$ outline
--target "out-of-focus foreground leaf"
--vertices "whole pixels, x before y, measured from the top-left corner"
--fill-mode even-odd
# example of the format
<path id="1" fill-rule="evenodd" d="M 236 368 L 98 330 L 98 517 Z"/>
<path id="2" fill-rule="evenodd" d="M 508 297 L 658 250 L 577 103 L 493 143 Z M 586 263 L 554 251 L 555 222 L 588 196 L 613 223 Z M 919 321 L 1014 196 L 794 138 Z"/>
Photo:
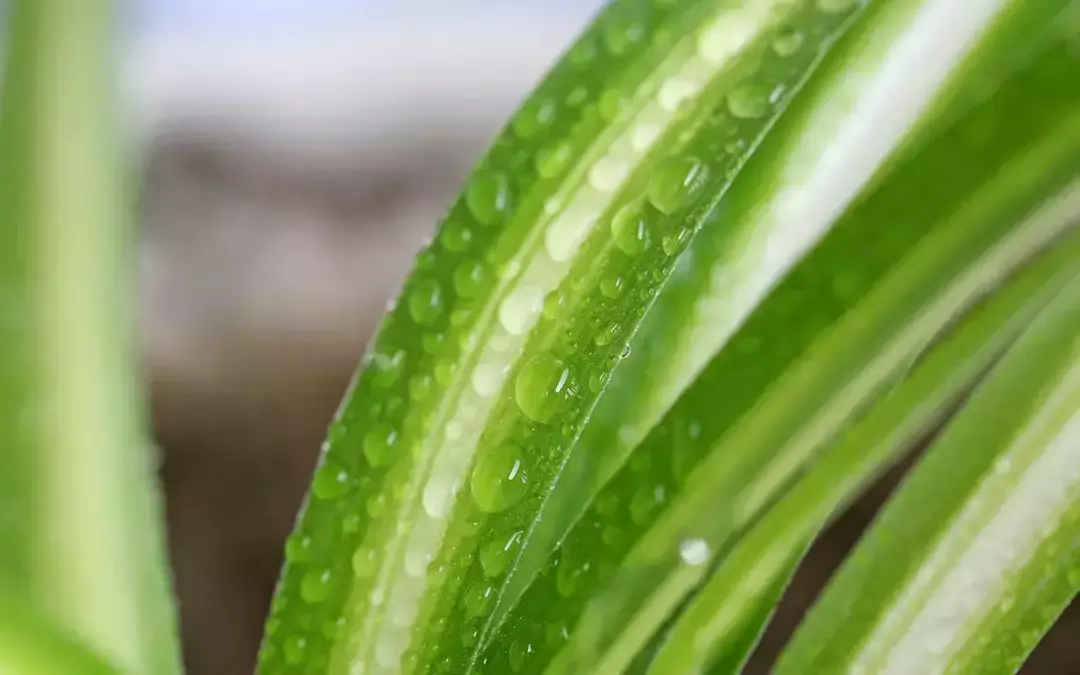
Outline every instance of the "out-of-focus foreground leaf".
<path id="1" fill-rule="evenodd" d="M 179 671 L 179 655 L 150 446 L 145 438 L 134 361 L 131 309 L 134 303 L 134 260 L 114 102 L 116 71 L 110 52 L 113 43 L 111 4 L 100 0 L 23 0 L 7 4 L 2 106 L 0 110 L 0 589 L 16 603 L 21 601 L 128 672 L 168 675 Z"/>

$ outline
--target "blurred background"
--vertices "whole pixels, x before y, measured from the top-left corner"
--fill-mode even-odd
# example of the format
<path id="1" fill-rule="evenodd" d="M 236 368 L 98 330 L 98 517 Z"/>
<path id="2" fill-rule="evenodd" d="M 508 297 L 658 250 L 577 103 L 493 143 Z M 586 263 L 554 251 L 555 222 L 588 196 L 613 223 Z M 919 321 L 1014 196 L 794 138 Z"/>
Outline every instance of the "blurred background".
<path id="1" fill-rule="evenodd" d="M 149 380 L 157 442 L 164 450 L 170 541 L 180 598 L 186 657 L 192 675 L 251 674 L 261 626 L 280 561 L 281 544 L 291 525 L 328 422 L 373 329 L 419 248 L 487 143 L 519 101 L 600 5 L 599 0 L 129 0 L 126 5 L 122 80 L 134 143 L 142 163 L 139 346 Z M 758 673 L 874 512 L 895 474 L 836 525 L 804 566 L 757 661 Z M 1027 673 L 1080 673 L 1069 630 L 1056 630 Z"/>

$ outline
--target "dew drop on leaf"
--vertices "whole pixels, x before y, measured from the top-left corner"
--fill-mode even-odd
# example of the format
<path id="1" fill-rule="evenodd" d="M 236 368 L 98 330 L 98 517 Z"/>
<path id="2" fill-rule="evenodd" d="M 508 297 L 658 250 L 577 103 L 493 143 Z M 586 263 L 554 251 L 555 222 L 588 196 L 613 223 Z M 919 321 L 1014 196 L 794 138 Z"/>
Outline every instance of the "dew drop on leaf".
<path id="1" fill-rule="evenodd" d="M 372 467 L 384 467 L 391 461 L 392 449 L 397 440 L 397 433 L 395 429 L 386 423 L 377 425 L 366 434 L 362 442 L 363 453 Z"/>
<path id="2" fill-rule="evenodd" d="M 632 204 L 620 210 L 612 220 L 612 236 L 616 245 L 623 253 L 633 256 L 641 254 L 649 248 L 651 241 L 647 223 L 638 205 Z"/>
<path id="3" fill-rule="evenodd" d="M 283 649 L 286 662 L 291 665 L 299 665 L 304 659 L 306 647 L 306 639 L 298 635 L 294 635 L 287 639 Z"/>
<path id="4" fill-rule="evenodd" d="M 542 178 L 555 178 L 567 168 L 573 155 L 572 146 L 564 141 L 552 146 L 543 148 L 537 152 L 535 159 L 535 167 Z"/>
<path id="5" fill-rule="evenodd" d="M 570 561 L 568 557 L 564 555 L 559 565 L 556 575 L 556 586 L 558 593 L 564 597 L 571 597 L 577 590 L 580 577 L 588 571 L 590 566 L 588 562 L 581 564 L 576 564 Z"/>
<path id="6" fill-rule="evenodd" d="M 509 651 L 509 661 L 511 668 L 514 672 L 519 672 L 524 665 L 528 656 L 532 654 L 534 650 L 531 643 L 518 641 L 512 644 Z"/>
<path id="7" fill-rule="evenodd" d="M 556 357 L 544 354 L 533 358 L 523 366 L 515 381 L 515 397 L 520 408 L 525 415 L 536 422 L 547 423 L 558 414 L 566 410 L 575 385 L 569 367 Z"/>
<path id="8" fill-rule="evenodd" d="M 312 482 L 312 492 L 318 499 L 329 500 L 338 499 L 347 493 L 349 486 L 349 476 L 345 470 L 331 462 L 326 462 L 321 465 L 315 473 Z"/>
<path id="9" fill-rule="evenodd" d="M 295 562 L 302 562 L 309 559 L 312 542 L 310 536 L 300 536 L 294 533 L 286 540 L 286 556 L 291 560 Z"/>
<path id="10" fill-rule="evenodd" d="M 504 174 L 495 172 L 479 173 L 467 187 L 465 195 L 466 204 L 469 210 L 480 223 L 486 225 L 496 225 L 504 222 L 511 208 L 511 190 L 508 178 Z"/>
<path id="11" fill-rule="evenodd" d="M 542 310 L 543 316 L 551 321 L 561 316 L 564 309 L 565 302 L 565 298 L 561 292 L 556 289 L 548 294 L 543 301 Z"/>
<path id="12" fill-rule="evenodd" d="M 490 577 L 498 577 L 505 573 L 520 546 L 522 535 L 522 531 L 516 531 L 508 538 L 504 540 L 500 538 L 490 542 L 481 549 L 480 556 L 480 562 L 485 574 Z"/>
<path id="13" fill-rule="evenodd" d="M 494 591 L 491 587 L 478 585 L 469 589 L 465 596 L 464 601 L 466 611 L 472 616 L 477 617 L 486 615 L 490 610 L 494 600 Z"/>
<path id="14" fill-rule="evenodd" d="M 369 517 L 373 518 L 378 518 L 385 512 L 386 506 L 386 499 L 385 494 L 379 492 L 368 497 L 365 503 L 365 509 Z"/>
<path id="15" fill-rule="evenodd" d="M 682 541 L 679 545 L 679 553 L 680 557 L 686 565 L 696 566 L 704 564 L 707 560 L 710 553 L 708 544 L 702 538 L 691 538 Z"/>
<path id="16" fill-rule="evenodd" d="M 376 386 L 383 387 L 388 386 L 397 380 L 404 368 L 406 356 L 405 350 L 397 350 L 390 353 L 377 351 L 372 354 L 370 364 L 373 375 L 373 382 Z"/>
<path id="17" fill-rule="evenodd" d="M 437 320 L 444 309 L 443 291 L 439 283 L 433 280 L 426 280 L 419 283 L 410 293 L 408 299 L 408 306 L 409 314 L 416 323 L 423 326 L 429 326 Z"/>
<path id="18" fill-rule="evenodd" d="M 670 159 L 659 166 L 650 178 L 647 189 L 648 198 L 651 204 L 661 212 L 669 215 L 692 200 L 704 186 L 708 171 L 704 163 L 693 157 L 679 157 Z"/>
<path id="19" fill-rule="evenodd" d="M 602 294 L 611 299 L 615 299 L 621 295 L 623 287 L 623 280 L 621 276 L 616 275 L 604 279 L 601 281 L 600 288 Z"/>
<path id="20" fill-rule="evenodd" d="M 483 262 L 476 260 L 468 260 L 461 263 L 455 271 L 453 279 L 455 293 L 464 298 L 468 299 L 477 297 L 490 280 L 491 276 L 487 267 Z"/>
<path id="21" fill-rule="evenodd" d="M 612 122 L 619 117 L 629 104 L 629 97 L 621 91 L 617 89 L 612 89 L 604 92 L 600 97 L 598 104 L 598 111 L 603 119 L 608 122 Z"/>
<path id="22" fill-rule="evenodd" d="M 733 116 L 743 119 L 758 119 L 765 115 L 769 107 L 769 90 L 759 85 L 748 84 L 737 87 L 728 94 L 727 101 L 727 108 Z"/>
<path id="23" fill-rule="evenodd" d="M 468 226 L 460 221 L 450 220 L 444 223 L 440 236 L 440 240 L 444 247 L 449 251 L 458 252 L 466 250 L 469 246 L 473 238 L 473 232 Z"/>
<path id="24" fill-rule="evenodd" d="M 801 32 L 793 29 L 782 31 L 773 41 L 772 46 L 774 52 L 781 57 L 786 57 L 792 55 L 799 50 L 803 43 L 803 36 Z"/>
<path id="25" fill-rule="evenodd" d="M 368 548 L 360 548 L 354 554 L 352 560 L 352 567 L 356 576 L 362 578 L 367 578 L 373 576 L 377 570 L 378 565 L 378 561 L 375 550 Z"/>
<path id="26" fill-rule="evenodd" d="M 300 593 L 302 598 L 309 603 L 317 603 L 325 601 L 329 596 L 331 591 L 332 573 L 328 568 L 323 570 L 314 570 L 307 573 L 303 578 L 300 585 Z"/>
<path id="27" fill-rule="evenodd" d="M 525 103 L 512 120 L 511 126 L 515 134 L 524 139 L 529 139 L 540 133 L 554 122 L 557 112 L 557 102 L 551 99 L 545 98 L 538 99 L 534 98 Z"/>
<path id="28" fill-rule="evenodd" d="M 602 39 L 607 50 L 614 55 L 622 55 L 639 42 L 643 40 L 645 33 L 643 25 L 637 21 L 623 17 L 616 17 L 607 23 L 602 32 Z"/>
<path id="29" fill-rule="evenodd" d="M 528 483 L 527 471 L 517 447 L 512 445 L 501 445 L 481 454 L 472 473 L 471 488 L 474 499 L 479 507 L 486 512 L 493 513 L 501 511 L 517 503 L 527 493 Z"/>

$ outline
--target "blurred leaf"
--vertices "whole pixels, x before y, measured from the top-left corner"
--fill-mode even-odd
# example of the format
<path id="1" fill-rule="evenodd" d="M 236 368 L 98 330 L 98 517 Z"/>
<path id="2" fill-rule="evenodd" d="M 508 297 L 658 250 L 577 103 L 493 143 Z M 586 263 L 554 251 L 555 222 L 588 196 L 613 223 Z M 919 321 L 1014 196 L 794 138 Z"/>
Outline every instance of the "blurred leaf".
<path id="1" fill-rule="evenodd" d="M 149 445 L 143 433 L 130 316 L 134 293 L 132 232 L 128 225 L 112 97 L 115 80 L 109 49 L 112 38 L 110 4 L 101 1 L 25 0 L 11 5 L 0 126 L 0 360 L 0 589 L 36 607 L 55 622 L 131 672 L 165 674 L 179 672 L 179 654 Z"/>

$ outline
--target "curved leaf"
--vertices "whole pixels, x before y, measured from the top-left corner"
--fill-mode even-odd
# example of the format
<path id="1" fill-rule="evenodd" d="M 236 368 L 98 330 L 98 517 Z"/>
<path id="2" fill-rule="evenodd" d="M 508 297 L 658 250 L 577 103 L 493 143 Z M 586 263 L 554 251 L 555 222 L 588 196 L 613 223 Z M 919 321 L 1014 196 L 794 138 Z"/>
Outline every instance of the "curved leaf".
<path id="1" fill-rule="evenodd" d="M 901 386 L 875 404 L 859 421 L 846 430 L 803 477 L 743 535 L 669 633 L 669 637 L 653 663 L 651 673 L 696 672 L 713 661 L 731 665 L 709 667 L 710 674 L 737 673 L 753 647 L 777 598 L 776 585 L 786 586 L 794 571 L 793 561 L 798 561 L 821 530 L 916 441 L 938 424 L 1043 309 L 1069 284 L 1080 280 L 1080 229 L 1076 229 L 1062 242 L 1032 262 L 1020 274 L 973 311 L 953 333 L 932 349 Z"/>
<path id="2" fill-rule="evenodd" d="M 912 673 L 1013 673 L 1080 586 L 1076 571 L 1080 556 L 1080 356 L 1076 337 L 1080 332 L 1080 284 L 1072 283 L 1010 351 L 905 482 L 827 590 L 778 664 L 777 673 L 832 672 Z"/>

